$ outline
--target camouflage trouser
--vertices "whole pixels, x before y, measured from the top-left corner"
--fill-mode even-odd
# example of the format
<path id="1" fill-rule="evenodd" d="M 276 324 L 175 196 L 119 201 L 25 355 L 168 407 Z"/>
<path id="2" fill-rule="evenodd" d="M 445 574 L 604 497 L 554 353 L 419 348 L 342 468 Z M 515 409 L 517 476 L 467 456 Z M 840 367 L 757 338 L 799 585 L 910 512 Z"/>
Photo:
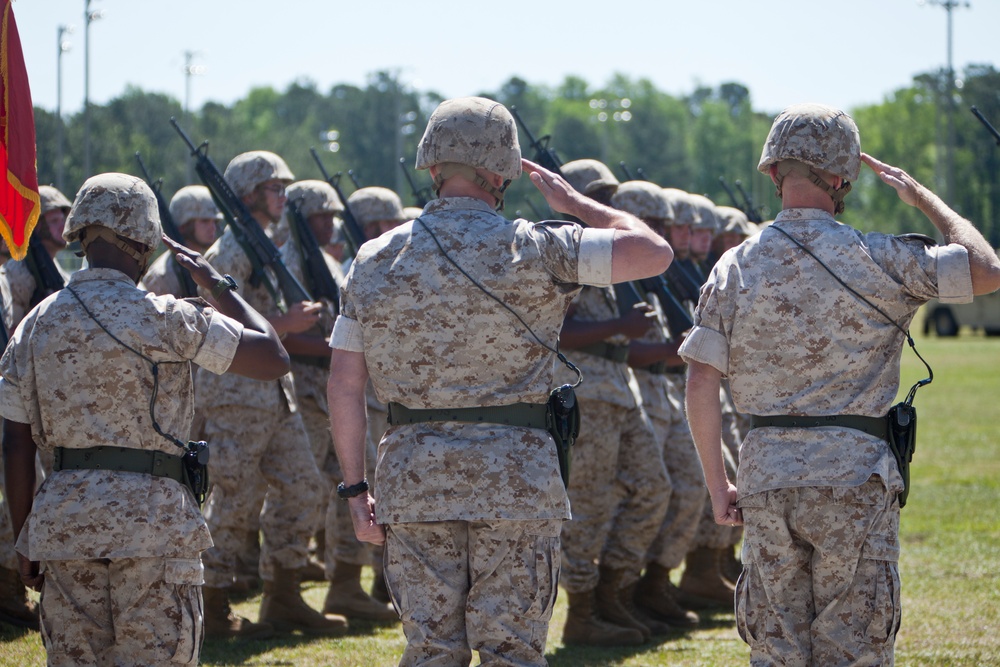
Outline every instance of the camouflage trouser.
<path id="1" fill-rule="evenodd" d="M 342 480 L 341 468 L 337 459 L 330 432 L 330 418 L 326 411 L 322 410 L 313 397 L 304 397 L 299 401 L 299 406 L 315 459 L 323 480 L 319 515 L 321 519 L 316 526 L 325 528 L 326 542 L 323 556 L 327 578 L 332 578 L 336 561 L 359 565 L 369 565 L 381 558 L 381 550 L 373 545 L 360 542 L 356 537 L 347 504 L 335 494 L 336 487 Z M 366 459 L 369 479 L 374 480 L 375 455 L 369 450 Z"/>
<path id="2" fill-rule="evenodd" d="M 582 400 L 580 435 L 573 447 L 569 494 L 573 519 L 562 526 L 562 584 L 569 593 L 580 593 L 595 589 L 599 580 L 598 560 L 610 569 L 625 570 L 625 585 L 637 579 L 645 563 L 647 551 L 663 520 L 671 492 L 670 481 L 663 462 L 663 452 L 645 415 L 637 408 L 630 409 L 600 401 Z"/>
<path id="3" fill-rule="evenodd" d="M 385 553 L 385 574 L 390 593 L 400 613 L 407 644 L 399 667 L 470 665 L 473 650 L 479 651 L 480 665 L 546 666 L 544 655 L 548 626 L 556 597 L 558 578 L 560 520 L 491 520 L 487 521 L 456 521 L 392 524 L 388 526 Z"/>
<path id="4" fill-rule="evenodd" d="M 206 585 L 226 588 L 233 583 L 237 553 L 243 547 L 247 533 L 253 530 L 255 515 L 259 506 L 259 481 L 262 477 L 268 486 L 260 515 L 261 544 L 260 575 L 265 580 L 273 580 L 275 566 L 291 569 L 302 568 L 307 562 L 309 540 L 315 528 L 320 502 L 322 483 L 300 414 L 285 411 L 276 413 L 240 406 L 227 406 L 207 411 L 204 432 L 211 449 L 210 474 L 213 486 L 204 514 L 216 546 L 204 553 Z"/>
<path id="5" fill-rule="evenodd" d="M 202 571 L 200 558 L 186 559 L 147 558 L 47 561 L 42 563 L 45 579 L 41 600 L 41 631 L 50 666 L 73 665 L 129 666 L 134 665 L 197 665 L 203 637 L 203 613 L 201 589 Z"/>
<path id="6" fill-rule="evenodd" d="M 700 462 L 687 420 L 682 413 L 677 413 L 670 423 L 657 419 L 652 420 L 659 441 L 663 443 L 663 456 L 673 487 L 666 515 L 650 548 L 647 562 L 655 562 L 665 568 L 673 569 L 683 563 L 685 556 L 690 549 L 699 526 L 704 505 L 708 495 Z"/>
<path id="7" fill-rule="evenodd" d="M 894 494 L 888 493 L 880 477 L 874 476 L 859 487 L 800 487 L 763 492 L 740 499 L 745 525 L 743 552 L 744 571 L 736 589 L 736 621 L 741 637 L 751 646 L 751 665 L 892 666 L 893 646 L 900 619 L 900 583 L 898 569 L 899 508 Z"/>

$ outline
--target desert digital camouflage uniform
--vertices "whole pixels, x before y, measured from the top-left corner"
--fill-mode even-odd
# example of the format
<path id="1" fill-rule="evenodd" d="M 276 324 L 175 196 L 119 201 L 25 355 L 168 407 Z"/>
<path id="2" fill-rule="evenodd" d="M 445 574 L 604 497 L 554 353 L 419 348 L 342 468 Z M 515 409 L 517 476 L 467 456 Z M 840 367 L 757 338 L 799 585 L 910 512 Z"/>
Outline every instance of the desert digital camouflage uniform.
<path id="1" fill-rule="evenodd" d="M 759 428 L 751 430 L 741 445 L 737 485 L 745 526 L 743 554 L 744 571 L 736 590 L 737 629 L 751 648 L 751 664 L 892 664 L 894 637 L 899 626 L 898 501 L 902 480 L 886 442 L 860 431 L 838 427 L 813 428 Z M 713 366 L 729 378 L 737 410 L 756 415 L 886 415 L 897 394 L 903 334 L 869 306 L 845 290 L 835 279 L 776 229 L 769 228 L 723 255 L 711 273 L 696 314 L 696 327 L 680 349 L 684 358 Z M 774 222 L 811 250 L 836 274 L 906 328 L 920 305 L 934 296 L 949 301 L 969 301 L 972 291 L 967 251 L 960 246 L 928 247 L 922 240 L 855 231 L 820 209 L 794 208 L 782 211 Z M 802 532 L 803 542 L 788 539 L 789 525 Z"/>
<path id="2" fill-rule="evenodd" d="M 169 294 L 182 297 L 182 285 L 175 268 L 176 262 L 173 255 L 170 251 L 165 251 L 153 261 L 146 273 L 142 277 L 138 287 L 160 295 Z"/>
<path id="3" fill-rule="evenodd" d="M 408 643 L 400 664 L 411 665 L 434 659 L 443 664 L 468 664 L 475 649 L 484 662 L 544 666 L 543 652 L 558 580 L 560 523 L 569 517 L 569 502 L 561 480 L 554 443 L 546 431 L 479 423 L 432 422 L 389 427 L 379 446 L 375 493 L 379 523 L 386 524 L 386 579 L 401 615 Z M 545 403 L 553 386 L 552 353 L 541 346 L 513 316 L 485 295 L 446 260 L 424 227 L 411 221 L 367 243 L 354 262 L 342 295 L 342 310 L 331 343 L 334 348 L 363 353 L 378 399 L 418 409 L 507 405 L 518 402 Z M 422 218 L 452 258 L 522 317 L 543 342 L 555 345 L 566 309 L 582 283 L 609 284 L 611 275 L 610 249 L 613 231 L 588 230 L 566 223 L 508 222 L 479 199 L 454 197 L 429 202 Z"/>
<path id="4" fill-rule="evenodd" d="M 670 480 L 663 463 L 662 447 L 630 386 L 632 371 L 624 361 L 615 361 L 577 350 L 566 350 L 565 355 L 583 372 L 584 382 L 576 389 L 581 411 L 580 434 L 573 447 L 569 492 L 574 518 L 562 526 L 563 555 L 560 582 L 569 593 L 583 593 L 598 587 L 600 568 L 624 572 L 623 587 L 637 580 L 645 561 L 646 552 L 662 521 L 671 492 Z M 603 321 L 620 318 L 614 289 L 586 286 L 574 301 L 573 319 L 584 321 Z M 621 334 L 604 341 L 612 345 L 628 345 L 629 339 Z M 568 370 L 559 370 L 560 381 L 574 381 Z"/>
<path id="5" fill-rule="evenodd" d="M 237 553 L 243 547 L 247 532 L 254 529 L 253 517 L 260 506 L 261 476 L 267 485 L 266 497 L 260 519 L 262 538 L 260 565 L 261 579 L 273 580 L 275 566 L 293 570 L 303 567 L 308 560 L 308 541 L 316 526 L 323 484 L 298 407 L 291 372 L 276 382 L 265 382 L 234 375 L 216 376 L 199 371 L 196 381 L 199 403 L 205 416 L 204 435 L 213 448 L 210 469 L 213 487 L 205 508 L 205 515 L 215 541 L 215 548 L 205 553 L 206 585 L 225 589 L 233 584 Z M 252 264 L 228 227 L 220 239 L 205 253 L 205 257 L 220 273 L 232 275 L 240 286 L 240 295 L 265 318 L 279 314 L 278 306 L 263 283 L 251 285 Z"/>
<path id="6" fill-rule="evenodd" d="M 41 561 L 46 579 L 42 596 L 42 631 L 50 664 L 196 664 L 201 642 L 201 552 L 213 545 L 208 529 L 190 490 L 172 479 L 135 473 L 98 470 L 63 470 L 50 474 L 38 494 L 18 542 L 18 550 L 31 560 Z M 17 329 L 1 363 L 0 410 L 5 418 L 30 425 L 35 444 L 50 455 L 55 447 L 76 449 L 107 445 L 179 454 L 178 447 L 154 431 L 147 403 L 154 384 L 148 363 L 114 341 L 84 310 L 68 288 L 44 300 Z M 208 307 L 138 290 L 126 275 L 113 269 L 93 268 L 77 272 L 68 283 L 95 317 L 118 338 L 160 364 L 155 418 L 164 431 L 186 441 L 194 412 L 190 360 L 212 373 L 222 373 L 230 366 L 243 326 Z"/>

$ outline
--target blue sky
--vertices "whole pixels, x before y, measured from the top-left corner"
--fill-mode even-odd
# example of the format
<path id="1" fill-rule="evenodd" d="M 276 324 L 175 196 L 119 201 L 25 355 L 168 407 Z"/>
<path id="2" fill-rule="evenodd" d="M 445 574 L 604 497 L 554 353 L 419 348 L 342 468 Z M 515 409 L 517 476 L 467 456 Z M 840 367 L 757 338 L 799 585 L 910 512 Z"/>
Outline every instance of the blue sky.
<path id="1" fill-rule="evenodd" d="M 171 95 L 183 102 L 185 96 L 184 51 L 198 52 L 193 62 L 206 70 L 191 79 L 191 108 L 211 100 L 229 104 L 256 86 L 269 85 L 281 90 L 300 77 L 314 81 L 324 91 L 336 83 L 364 84 L 367 74 L 380 69 L 395 69 L 410 86 L 454 97 L 495 89 L 514 74 L 536 84 L 557 84 L 568 74 L 580 75 L 592 85 L 602 85 L 615 72 L 651 79 L 659 89 L 681 96 L 698 86 L 737 81 L 749 87 L 755 109 L 774 112 L 794 102 L 817 101 L 844 108 L 877 103 L 894 90 L 909 85 L 914 74 L 945 66 L 947 54 L 947 12 L 941 6 L 917 0 L 840 0 L 820 3 L 806 0 L 560 1 L 453 2 L 290 0 L 91 0 L 91 10 L 104 10 L 104 16 L 91 24 L 90 98 L 100 104 L 121 94 L 128 84 Z M 35 104 L 54 111 L 57 97 L 57 26 L 74 25 L 70 50 L 63 54 L 62 110 L 69 115 L 81 109 L 84 95 L 84 0 L 15 0 L 13 7 L 21 35 Z M 971 5 L 953 10 L 953 54 L 956 71 L 970 63 L 997 65 L 1000 55 L 1000 0 L 972 0 Z"/>

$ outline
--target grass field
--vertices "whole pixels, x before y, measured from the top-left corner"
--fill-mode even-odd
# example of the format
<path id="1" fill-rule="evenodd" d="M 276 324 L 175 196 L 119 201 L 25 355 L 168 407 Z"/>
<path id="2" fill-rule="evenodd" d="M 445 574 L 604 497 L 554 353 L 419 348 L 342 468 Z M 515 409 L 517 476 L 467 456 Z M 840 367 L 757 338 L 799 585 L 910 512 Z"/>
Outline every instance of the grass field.
<path id="1" fill-rule="evenodd" d="M 934 383 L 918 393 L 919 428 L 918 446 L 912 470 L 913 485 L 907 506 L 902 512 L 903 622 L 896 646 L 897 666 L 1000 666 L 1000 408 L 1000 340 L 964 334 L 958 339 L 916 338 L 919 350 L 935 369 Z M 701 628 L 637 648 L 621 649 L 564 648 L 559 639 L 566 612 L 565 596 L 559 596 L 549 636 L 549 662 L 554 667 L 604 667 L 711 666 L 747 664 L 748 650 L 736 634 L 731 612 L 709 616 Z M 311 640 L 300 635 L 267 642 L 206 642 L 201 659 L 205 665 L 263 665 L 365 667 L 395 666 L 404 644 L 399 628 L 357 624 L 353 635 L 339 640 Z M 0 665 L 44 665 L 44 655 L 39 636 L 0 626 Z M 908 349 L 904 351 L 903 392 L 923 373 L 923 368 Z M 236 605 L 239 612 L 254 618 L 259 607 L 259 596 Z M 322 603 L 324 587 L 317 584 L 307 590 L 307 598 L 317 609 Z"/>

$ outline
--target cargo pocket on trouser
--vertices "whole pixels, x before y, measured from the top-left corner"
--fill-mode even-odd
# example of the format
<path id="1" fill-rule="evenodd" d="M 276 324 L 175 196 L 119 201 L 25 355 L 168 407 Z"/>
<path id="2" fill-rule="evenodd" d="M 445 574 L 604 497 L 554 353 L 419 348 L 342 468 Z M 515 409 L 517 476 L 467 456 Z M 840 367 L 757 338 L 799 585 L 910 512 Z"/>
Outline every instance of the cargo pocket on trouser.
<path id="1" fill-rule="evenodd" d="M 744 561 L 742 571 L 737 582 L 735 596 L 735 617 L 737 629 L 741 639 L 751 647 L 757 645 L 765 633 L 765 624 L 768 612 L 765 595 L 756 566 L 751 562 Z"/>
<path id="2" fill-rule="evenodd" d="M 197 665 L 203 639 L 204 629 L 203 624 L 204 612 L 201 586 L 204 582 L 204 568 L 200 557 L 196 558 L 164 558 L 164 582 L 172 588 L 176 597 L 179 616 L 176 625 L 177 644 L 171 659 L 172 664 Z"/>
<path id="3" fill-rule="evenodd" d="M 855 640 L 861 643 L 872 645 L 877 652 L 880 646 L 891 649 L 900 625 L 900 581 L 898 567 L 898 547 L 894 539 L 889 536 L 873 533 L 866 538 L 854 583 L 852 597 L 852 628 Z"/>

